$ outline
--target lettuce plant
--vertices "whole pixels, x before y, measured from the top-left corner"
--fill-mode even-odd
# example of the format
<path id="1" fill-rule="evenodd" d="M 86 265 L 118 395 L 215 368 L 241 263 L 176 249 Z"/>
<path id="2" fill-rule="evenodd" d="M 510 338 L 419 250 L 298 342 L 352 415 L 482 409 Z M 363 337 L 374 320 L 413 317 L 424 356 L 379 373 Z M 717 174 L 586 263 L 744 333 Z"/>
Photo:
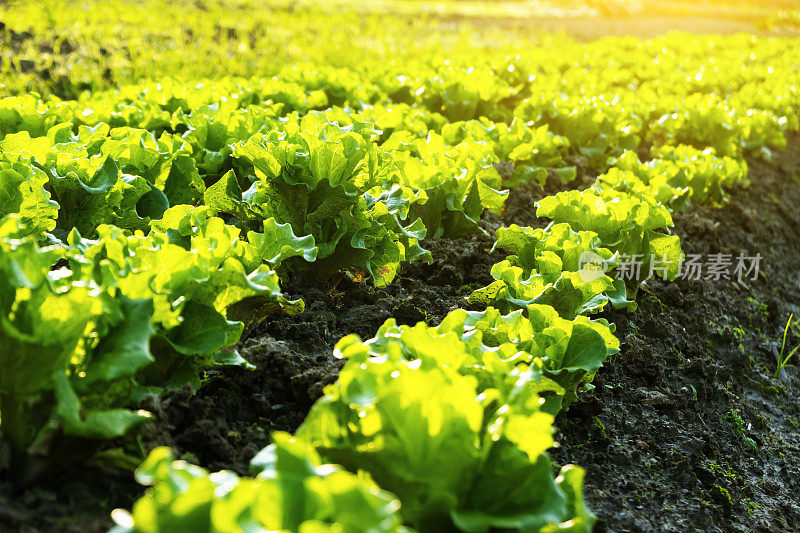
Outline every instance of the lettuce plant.
<path id="1" fill-rule="evenodd" d="M 542 409 L 554 415 L 574 401 L 581 384 L 588 384 L 606 358 L 619 352 L 619 342 L 613 333 L 615 328 L 604 319 L 592 320 L 582 315 L 570 320 L 564 320 L 552 306 L 534 304 L 524 309 L 505 314 L 491 307 L 481 312 L 458 309 L 448 314 L 437 328 L 430 328 L 422 323 L 413 326 L 398 326 L 393 319 L 386 320 L 373 338 L 364 343 L 373 355 L 379 355 L 389 343 L 400 342 L 404 358 L 413 359 L 420 353 L 436 353 L 426 343 L 443 353 L 464 352 L 456 367 L 461 374 L 477 377 L 479 390 L 497 389 L 503 396 L 519 384 L 517 375 L 530 372 L 532 378 L 528 380 L 532 389 L 545 399 Z M 455 333 L 459 340 L 454 340 L 449 333 Z"/>
<path id="2" fill-rule="evenodd" d="M 583 471 L 567 465 L 554 480 L 550 461 L 545 452 L 553 443 L 551 432 L 552 415 L 543 411 L 535 387 L 539 372 L 521 370 L 502 376 L 502 388 L 484 388 L 476 376 L 462 372 L 462 368 L 471 355 L 466 345 L 453 330 L 442 334 L 421 324 L 413 328 L 399 328 L 387 323 L 381 336 L 365 343 L 355 336 L 344 337 L 337 346 L 337 354 L 347 360 L 337 383 L 327 387 L 296 434 L 316 447 L 323 459 L 341 464 L 352 471 L 367 471 L 382 488 L 396 494 L 402 503 L 401 513 L 406 524 L 420 531 L 440 531 L 446 529 L 480 532 L 495 528 L 535 531 L 558 527 L 587 532 L 595 520 L 582 503 L 581 483 Z"/>
<path id="3" fill-rule="evenodd" d="M 269 221 L 265 226 L 269 243 L 256 247 L 238 239 L 239 230 L 208 214 L 209 208 L 171 209 L 147 236 L 104 225 L 97 228 L 98 239 L 88 241 L 73 229 L 64 245 L 39 248 L 36 237 L 22 228 L 18 215 L 9 215 L 0 222 L 0 398 L 0 442 L 9 448 L 14 477 L 21 482 L 30 481 L 46 469 L 67 466 L 69 457 L 82 458 L 92 453 L 98 440 L 121 437 L 149 414 L 130 409 L 142 394 L 185 384 L 199 386 L 200 370 L 218 364 L 246 364 L 234 348 L 245 326 L 235 318 L 257 319 L 278 312 L 293 314 L 303 311 L 303 302 L 287 300 L 280 292 L 277 274 L 263 262 L 267 259 L 277 266 L 288 257 L 310 253 L 307 241 L 294 238 L 290 231 Z M 293 242 L 303 246 L 294 251 Z"/>
<path id="4" fill-rule="evenodd" d="M 653 149 L 656 158 L 642 164 L 634 152 L 629 151 L 622 154 L 614 163 L 614 167 L 605 174 L 598 177 L 593 189 L 598 191 L 613 190 L 643 198 L 650 196 L 673 212 L 685 209 L 690 203 L 708 205 L 719 205 L 727 201 L 726 189 L 738 184 L 747 185 L 747 166 L 745 161 L 725 156 L 717 157 L 712 149 L 701 150 L 685 145 L 675 146 L 665 146 Z"/>
<path id="5" fill-rule="evenodd" d="M 682 144 L 691 145 L 701 149 L 712 147 L 719 154 L 737 156 L 742 152 L 738 141 L 734 114 L 722 95 L 711 93 L 689 93 L 684 101 L 675 99 L 669 102 L 675 107 L 660 117 L 651 128 L 647 135 L 659 145 L 664 144 L 675 145 Z"/>
<path id="6" fill-rule="evenodd" d="M 515 309 L 523 309 L 532 304 L 544 304 L 552 306 L 565 318 L 571 319 L 579 315 L 598 313 L 610 302 L 616 308 L 635 309 L 635 303 L 626 299 L 624 282 L 614 280 L 605 273 L 616 265 L 618 255 L 602 245 L 599 235 L 592 231 L 573 231 L 567 223 L 552 224 L 548 229 L 521 227 L 513 224 L 507 228 L 498 228 L 494 249 L 501 248 L 513 253 L 504 260 L 492 266 L 491 273 L 496 281 L 486 287 L 474 291 L 469 298 L 470 303 L 479 303 L 496 307 L 505 312 Z M 588 259 L 601 263 L 594 272 L 587 269 Z"/>
<path id="7" fill-rule="evenodd" d="M 443 115 L 452 122 L 486 116 L 495 121 L 503 121 L 510 118 L 509 107 L 503 104 L 517 95 L 521 88 L 512 86 L 487 65 L 473 66 L 456 66 L 448 64 L 420 82 L 421 86 L 415 92 L 422 104 L 429 109 Z"/>
<path id="8" fill-rule="evenodd" d="M 679 237 L 667 233 L 674 223 L 668 210 L 649 195 L 636 196 L 610 189 L 582 191 L 566 191 L 544 198 L 537 203 L 537 216 L 550 218 L 556 223 L 567 223 L 574 231 L 591 231 L 597 234 L 601 246 L 617 253 L 630 265 L 638 263 L 640 271 L 626 277 L 625 282 L 631 297 L 635 296 L 641 282 L 652 274 L 660 275 L 669 280 L 674 280 L 679 273 L 683 258 Z"/>
<path id="9" fill-rule="evenodd" d="M 422 221 L 406 222 L 411 204 L 421 199 L 408 187 L 381 188 L 387 158 L 369 139 L 373 133 L 363 124 L 341 127 L 317 113 L 303 118 L 298 124 L 287 124 L 285 131 L 273 131 L 266 135 L 258 134 L 233 146 L 233 153 L 239 162 L 239 173 L 252 183 L 243 193 L 237 178 L 232 173 L 222 177 L 223 183 L 214 184 L 212 196 L 207 197 L 208 205 L 217 211 L 235 216 L 245 224 L 259 223 L 271 217 L 279 224 L 289 224 L 297 236 L 313 236 L 318 251 L 312 273 L 323 281 L 340 270 L 353 274 L 368 273 L 376 285 L 383 286 L 392 281 L 400 263 L 430 256 L 418 243 L 426 234 Z"/>
<path id="10" fill-rule="evenodd" d="M 628 159 L 637 157 L 633 152 L 626 152 L 617 162 L 617 167 L 612 168 L 606 173 L 599 176 L 593 185 L 592 190 L 600 192 L 617 192 L 644 199 L 652 198 L 659 204 L 665 206 L 672 212 L 678 211 L 686 208 L 689 204 L 690 189 L 682 169 L 678 168 L 671 168 L 672 172 L 664 172 L 664 169 L 648 169 L 643 172 L 638 167 L 631 170 L 622 170 Z"/>
<path id="11" fill-rule="evenodd" d="M 148 344 L 155 332 L 151 323 L 154 307 L 152 298 L 131 298 L 95 281 L 73 277 L 69 271 L 52 269 L 63 254 L 56 248 L 40 248 L 31 236 L 19 236 L 19 218 L 9 216 L 0 220 L 0 373 L 0 446 L 9 448 L 12 478 L 19 483 L 26 483 L 46 471 L 60 468 L 67 459 L 82 458 L 90 448 L 80 439 L 106 439 L 120 436 L 147 417 L 148 413 L 130 410 L 131 379 L 138 370 L 154 361 Z"/>
<path id="12" fill-rule="evenodd" d="M 707 148 L 702 151 L 687 145 L 657 147 L 653 150 L 655 158 L 653 162 L 645 164 L 659 170 L 665 169 L 670 165 L 674 168 L 679 168 L 685 173 L 687 185 L 690 190 L 690 199 L 693 203 L 703 205 L 720 205 L 727 202 L 728 196 L 725 189 L 738 185 L 746 186 L 750 184 L 747 176 L 748 168 L 745 160 L 724 156 L 718 156 L 713 149 Z"/>
<path id="13" fill-rule="evenodd" d="M 426 138 L 418 138 L 404 131 L 393 134 L 382 146 L 391 156 L 392 174 L 390 179 L 424 194 L 425 202 L 415 202 L 410 209 L 411 216 L 418 216 L 425 225 L 428 237 L 456 237 L 480 232 L 478 221 L 485 210 L 501 213 L 509 192 L 501 190 L 501 177 L 493 165 L 496 159 L 488 143 L 466 140 L 454 146 L 447 145 L 444 136 L 430 131 Z"/>
<path id="14" fill-rule="evenodd" d="M 318 455 L 311 446 L 287 434 L 278 432 L 272 435 L 272 444 L 257 455 L 250 464 L 255 477 L 241 477 L 230 471 L 210 473 L 204 469 L 176 459 L 168 448 L 156 448 L 136 471 L 136 480 L 150 487 L 144 496 L 135 502 L 131 513 L 118 508 L 112 515 L 117 525 L 111 533 L 157 533 L 167 531 L 288 531 L 309 532 L 338 531 L 350 533 L 389 533 L 402 531 L 396 497 L 380 489 L 366 476 L 352 474 L 335 465 L 322 464 Z"/>
<path id="15" fill-rule="evenodd" d="M 146 229 L 150 220 L 159 218 L 170 205 L 191 204 L 202 198 L 205 186 L 198 173 L 189 147 L 179 137 L 165 133 L 158 137 L 148 131 L 129 128 L 111 128 L 105 123 L 92 128 L 83 127 L 74 135 L 68 123 L 51 127 L 46 137 L 31 139 L 26 131 L 9 135 L 0 143 L 5 158 L 12 162 L 20 161 L 30 166 L 33 173 L 47 176 L 47 182 L 37 181 L 31 199 L 48 194 L 59 210 L 55 232 L 62 239 L 74 228 L 88 236 L 101 224 L 113 224 L 126 229 Z"/>
<path id="16" fill-rule="evenodd" d="M 625 150 L 635 150 L 640 142 L 640 133 L 643 127 L 642 119 L 632 110 L 619 102 L 608 99 L 602 94 L 589 96 L 581 94 L 579 89 L 573 94 L 565 94 L 563 90 L 547 91 L 535 91 L 531 97 L 521 102 L 514 111 L 514 116 L 524 122 L 530 122 L 538 126 L 547 125 L 552 133 L 566 138 L 575 154 L 585 158 L 590 167 L 604 171 L 608 166 L 609 158 L 613 157 Z"/>
<path id="17" fill-rule="evenodd" d="M 15 157 L 10 157 L 4 153 L 0 162 L 0 218 L 7 215 L 15 214 L 19 217 L 21 226 L 31 234 L 40 235 L 55 229 L 58 215 L 58 204 L 52 200 L 52 195 L 46 188 L 48 177 L 43 171 Z"/>
<path id="18" fill-rule="evenodd" d="M 503 186 L 512 187 L 527 183 L 536 182 L 543 187 L 551 174 L 555 175 L 563 182 L 568 182 L 576 178 L 576 167 L 567 165 L 564 159 L 569 149 L 568 140 L 549 131 L 548 125 L 533 127 L 516 118 L 508 125 L 504 123 L 493 123 L 485 118 L 448 124 L 442 127 L 442 134 L 448 144 L 456 145 L 467 140 L 474 142 L 490 143 L 498 162 L 509 161 L 514 162 L 514 169 L 510 176 L 504 178 Z"/>
<path id="19" fill-rule="evenodd" d="M 468 373 L 478 376 L 482 383 L 493 383 L 499 388 L 497 375 L 504 366 L 504 373 L 511 375 L 522 369 L 536 368 L 542 375 L 535 389 L 546 398 L 542 408 L 554 414 L 574 401 L 581 386 L 588 386 L 596 372 L 608 357 L 619 352 L 620 341 L 614 336 L 615 327 L 604 319 L 591 320 L 585 316 L 578 316 L 572 320 L 566 320 L 551 306 L 535 304 L 504 315 L 492 307 L 480 312 L 457 310 L 447 315 L 437 329 L 439 333 L 455 331 L 466 344 L 474 358 L 464 367 Z M 548 388 L 549 383 L 557 386 Z"/>
<path id="20" fill-rule="evenodd" d="M 313 255 L 313 250 L 298 249 L 293 255 L 290 243 L 308 247 L 308 240 L 298 240 L 289 232 L 278 233 L 282 228 L 268 224 L 270 246 L 255 247 L 239 238 L 240 230 L 210 215 L 210 209 L 179 206 L 167 211 L 162 219 L 152 224 L 152 230 L 148 235 L 130 234 L 112 226 L 99 226 L 97 240 L 82 239 L 75 230 L 69 237 L 69 257 L 72 270 L 80 276 L 117 289 L 129 297 L 151 297 L 155 306 L 153 321 L 158 333 L 157 345 L 165 354 L 149 372 L 159 382 L 176 373 L 175 382 L 197 383 L 197 370 L 214 363 L 245 363 L 232 348 L 241 336 L 244 324 L 228 316 L 253 322 L 274 313 L 298 314 L 304 310 L 303 300 L 289 301 L 281 293 L 277 274 L 264 262 L 266 254 L 276 267 L 287 257 L 305 253 Z M 174 351 L 186 357 L 175 359 Z"/>

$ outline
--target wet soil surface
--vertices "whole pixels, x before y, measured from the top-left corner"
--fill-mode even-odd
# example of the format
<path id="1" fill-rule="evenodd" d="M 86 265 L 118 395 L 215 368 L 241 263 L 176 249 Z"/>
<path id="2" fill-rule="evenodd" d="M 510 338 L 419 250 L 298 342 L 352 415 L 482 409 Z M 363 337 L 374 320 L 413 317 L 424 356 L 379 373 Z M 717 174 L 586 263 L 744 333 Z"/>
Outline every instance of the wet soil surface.
<path id="1" fill-rule="evenodd" d="M 551 451 L 557 463 L 576 463 L 587 469 L 586 498 L 599 519 L 597 531 L 795 531 L 800 519 L 800 405 L 797 400 L 800 382 L 796 368 L 789 368 L 775 379 L 776 354 L 789 314 L 800 312 L 800 135 L 792 135 L 787 149 L 770 162 L 750 161 L 751 188 L 732 190 L 730 204 L 721 209 L 694 207 L 674 217 L 686 254 L 720 254 L 761 256 L 760 273 L 756 280 L 680 280 L 674 283 L 648 282 L 639 294 L 636 313 L 609 312 L 604 316 L 615 323 L 623 349 L 598 372 L 593 390 L 556 419 L 558 448 Z M 298 317 L 274 319 L 254 327 L 243 338 L 240 351 L 258 369 L 225 368 L 208 373 L 197 395 L 183 389 L 144 399 L 142 406 L 155 414 L 155 420 L 143 429 L 144 449 L 168 444 L 182 457 L 213 470 L 228 469 L 244 474 L 251 456 L 268 443 L 272 430 L 294 431 L 324 387 L 335 380 L 341 363 L 332 357 L 333 345 L 345 334 L 356 333 L 368 339 L 388 317 L 408 325 L 424 319 L 434 325 L 453 308 L 466 306 L 465 295 L 491 281 L 489 267 L 504 256 L 490 253 L 493 237 L 474 237 L 426 242 L 435 260 L 431 265 L 411 265 L 385 290 L 346 280 L 322 289 L 305 279 L 292 279 L 283 287 L 290 296 L 304 298 L 308 310 Z M 78 467 L 44 484 L 15 493 L 0 479 L 0 531 L 106 532 L 111 508 L 129 507 L 141 491 L 128 472 L 102 465 Z M 551 180 L 544 191 L 534 184 L 511 191 L 504 216 L 487 214 L 481 224 L 490 233 L 501 224 L 543 226 L 548 221 L 535 218 L 535 201 L 564 187 Z M 585 188 L 594 177 L 586 173 L 569 187 Z M 789 346 L 800 344 L 800 330 L 789 333 Z"/>

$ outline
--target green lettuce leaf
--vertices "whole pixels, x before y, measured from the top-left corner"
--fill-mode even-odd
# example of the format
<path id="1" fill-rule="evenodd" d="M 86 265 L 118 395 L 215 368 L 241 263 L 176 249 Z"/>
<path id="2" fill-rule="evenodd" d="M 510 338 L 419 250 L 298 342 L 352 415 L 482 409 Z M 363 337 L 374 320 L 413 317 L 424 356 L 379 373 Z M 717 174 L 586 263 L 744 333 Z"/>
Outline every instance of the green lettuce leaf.
<path id="1" fill-rule="evenodd" d="M 275 433 L 272 437 L 273 443 L 254 458 L 250 466 L 256 478 L 240 477 L 229 471 L 209 473 L 204 469 L 176 459 L 168 448 L 156 448 L 136 471 L 136 479 L 142 484 L 150 486 L 145 495 L 135 502 L 131 513 L 117 508 L 112 515 L 117 525 L 112 531 L 116 533 L 155 533 L 163 531 L 293 531 L 305 532 L 344 531 L 359 533 L 403 532 L 398 513 L 399 501 L 392 495 L 379 489 L 368 477 L 349 473 L 337 466 L 324 464 L 311 446 L 284 433 Z"/>

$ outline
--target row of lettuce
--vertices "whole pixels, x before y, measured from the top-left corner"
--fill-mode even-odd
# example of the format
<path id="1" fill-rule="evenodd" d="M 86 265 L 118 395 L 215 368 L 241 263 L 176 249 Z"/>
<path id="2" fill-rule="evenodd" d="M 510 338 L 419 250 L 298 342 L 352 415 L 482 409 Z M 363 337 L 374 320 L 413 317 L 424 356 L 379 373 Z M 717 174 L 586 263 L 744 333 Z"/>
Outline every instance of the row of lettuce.
<path id="1" fill-rule="evenodd" d="M 514 55 L 514 49 L 467 47 L 447 51 L 451 58 L 442 62 L 441 51 L 415 54 L 416 59 L 405 63 L 377 60 L 341 68 L 304 65 L 283 68 L 273 79 L 220 79 L 194 85 L 168 83 L 127 86 L 120 90 L 81 93 L 75 100 L 39 99 L 26 93 L 0 117 L 2 131 L 27 131 L 34 137 L 44 136 L 49 128 L 58 123 L 92 126 L 104 121 L 113 128 L 124 126 L 147 129 L 152 132 L 199 130 L 198 135 L 209 133 L 223 156 L 226 138 L 239 140 L 259 130 L 269 118 L 338 107 L 344 116 L 358 115 L 381 128 L 384 139 L 399 129 L 424 138 L 430 130 L 440 133 L 447 123 L 485 117 L 494 122 L 512 123 L 513 118 L 549 128 L 537 135 L 536 144 L 546 145 L 542 158 L 557 152 L 566 140 L 573 151 L 589 159 L 593 166 L 601 167 L 621 148 L 635 149 L 642 143 L 692 144 L 701 149 L 712 147 L 722 156 L 783 146 L 783 133 L 797 127 L 798 90 L 795 59 L 798 51 L 797 39 L 761 38 L 744 34 L 715 37 L 674 34 L 645 41 L 633 38 L 608 38 L 589 43 L 578 43 L 562 37 L 527 43 L 524 54 Z M 187 138 L 195 150 L 204 139 Z M 510 154 L 502 142 L 498 156 Z M 216 161 L 209 153 L 208 168 Z"/>
<path id="2" fill-rule="evenodd" d="M 138 471 L 139 480 L 154 487 L 129 512 L 114 512 L 121 531 L 231 530 L 368 531 L 422 530 L 589 530 L 594 519 L 583 503 L 581 468 L 566 465 L 556 477 L 546 451 L 552 444 L 552 418 L 578 396 L 607 357 L 620 349 L 611 324 L 588 318 L 609 306 L 632 309 L 640 281 L 614 278 L 620 256 L 645 257 L 644 269 L 674 280 L 683 261 L 679 240 L 670 233 L 672 213 L 697 203 L 722 204 L 727 186 L 748 183 L 743 153 L 768 156 L 770 146 L 784 146 L 784 132 L 797 128 L 797 71 L 785 54 L 792 41 L 728 38 L 738 47 L 693 49 L 689 37 L 660 39 L 662 66 L 646 53 L 651 45 L 619 38 L 592 45 L 606 60 L 602 71 L 577 47 L 568 61 L 501 60 L 493 67 L 425 69 L 404 76 L 378 71 L 369 77 L 342 69 L 287 73 L 271 80 L 228 80 L 190 86 L 167 82 L 86 95 L 72 102 L 28 96 L 0 100 L 0 437 L 13 476 L 22 484 L 92 455 L 106 439 L 131 438 L 150 414 L 135 407 L 144 395 L 198 382 L 202 370 L 218 364 L 248 365 L 234 349 L 246 325 L 278 313 L 296 314 L 305 306 L 282 295 L 279 280 L 298 275 L 322 283 L 369 278 L 377 287 L 391 283 L 404 262 L 430 259 L 423 239 L 476 233 L 483 211 L 502 212 L 510 186 L 576 178 L 578 165 L 601 174 L 588 190 L 567 190 L 539 201 L 537 215 L 554 221 L 548 228 L 500 228 L 496 247 L 511 253 L 491 269 L 495 282 L 469 296 L 484 312 L 453 311 L 439 326 L 385 324 L 372 340 L 344 337 L 335 350 L 346 363 L 336 384 L 328 387 L 294 437 L 282 434 L 252 461 L 253 478 L 204 471 L 157 449 Z M 704 65 L 688 84 L 681 75 L 692 62 Z M 586 271 L 586 254 L 603 264 L 599 271 Z"/>

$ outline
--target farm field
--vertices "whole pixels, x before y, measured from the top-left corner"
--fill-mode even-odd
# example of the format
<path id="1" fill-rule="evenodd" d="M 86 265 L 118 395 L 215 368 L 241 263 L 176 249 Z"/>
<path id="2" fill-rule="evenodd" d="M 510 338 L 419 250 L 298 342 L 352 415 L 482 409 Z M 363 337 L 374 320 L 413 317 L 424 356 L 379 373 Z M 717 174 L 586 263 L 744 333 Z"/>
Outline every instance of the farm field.
<path id="1" fill-rule="evenodd" d="M 800 527 L 800 376 L 800 140 L 800 10 L 790 2 L 468 1 L 97 0 L 0 1 L 0 531 L 126 532 L 643 531 L 797 531 Z"/>

